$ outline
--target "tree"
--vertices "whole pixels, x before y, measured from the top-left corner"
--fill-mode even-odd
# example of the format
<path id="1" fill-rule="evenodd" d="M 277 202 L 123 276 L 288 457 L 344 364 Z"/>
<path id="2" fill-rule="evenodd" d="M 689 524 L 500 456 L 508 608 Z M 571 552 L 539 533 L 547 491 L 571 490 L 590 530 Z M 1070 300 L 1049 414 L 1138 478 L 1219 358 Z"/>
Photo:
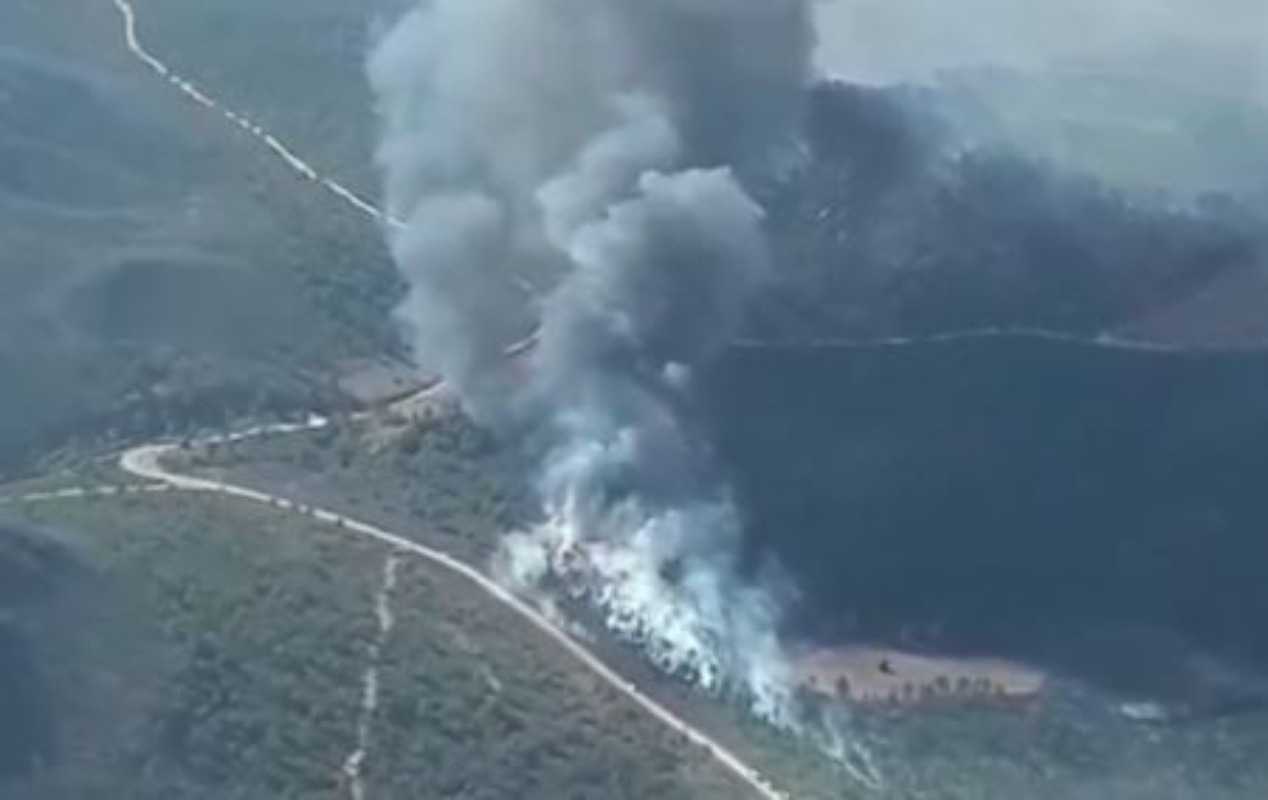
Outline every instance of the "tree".
<path id="1" fill-rule="evenodd" d="M 843 699 L 847 699 L 851 698 L 851 690 L 852 688 L 847 676 L 842 675 L 837 678 L 835 685 L 836 697 Z"/>

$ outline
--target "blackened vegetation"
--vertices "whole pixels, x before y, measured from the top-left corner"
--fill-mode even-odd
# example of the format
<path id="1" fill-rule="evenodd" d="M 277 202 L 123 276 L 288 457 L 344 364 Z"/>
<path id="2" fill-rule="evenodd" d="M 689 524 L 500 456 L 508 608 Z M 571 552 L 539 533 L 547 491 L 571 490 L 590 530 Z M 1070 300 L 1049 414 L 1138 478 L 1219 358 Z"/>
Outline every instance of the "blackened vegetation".
<path id="1" fill-rule="evenodd" d="M 1157 631 L 1225 655 L 1268 666 L 1268 629 L 1261 612 L 1268 600 L 1262 569 L 1268 551 L 1268 356 L 1169 357 L 1013 339 L 892 349 L 786 348 L 734 350 L 706 382 L 716 441 L 750 515 L 752 552 L 778 554 L 806 590 L 800 623 L 816 635 L 897 639 L 912 635 L 937 648 L 966 647 L 1050 655 L 1079 640 L 1111 660 L 1115 654 L 1089 642 L 1120 638 L 1124 631 Z"/>
<path id="2" fill-rule="evenodd" d="M 829 83 L 812 94 L 807 126 L 811 155 L 804 166 L 767 197 L 782 283 L 758 305 L 750 332 L 759 338 L 787 340 L 927 333 L 972 326 L 1033 326 L 1086 334 L 1119 328 L 1142 316 L 1181 301 L 1229 273 L 1264 270 L 1268 243 L 1263 215 L 1234 197 L 1170 198 L 1129 195 L 1086 178 L 1064 175 L 1024 157 L 955 141 L 933 115 L 918 109 L 935 107 L 935 98 L 919 90 L 876 90 Z"/>
<path id="3" fill-rule="evenodd" d="M 934 115 L 938 99 L 922 89 L 876 90 L 837 84 L 815 89 L 806 120 L 811 158 L 764 194 L 780 280 L 755 304 L 746 342 L 702 381 L 704 413 L 751 521 L 750 556 L 779 555 L 805 592 L 796 627 L 819 638 L 863 637 L 945 649 L 984 649 L 1038 657 L 1117 684 L 1139 683 L 1164 662 L 1204 686 L 1224 686 L 1230 673 L 1189 657 L 1197 649 L 1254 665 L 1268 665 L 1268 629 L 1257 612 L 1268 599 L 1257 565 L 1268 563 L 1268 356 L 1255 356 L 1268 316 L 1268 223 L 1253 203 L 1238 196 L 1171 197 L 1131 194 L 1014 154 L 955 139 Z M 908 347 L 822 346 L 825 339 L 864 340 L 981 328 L 1044 329 L 1089 337 L 1103 333 L 1195 347 L 1208 355 L 1172 356 L 1053 343 L 1040 337 L 1014 336 Z M 1227 706 L 1225 694 L 1200 700 L 1209 707 Z"/>

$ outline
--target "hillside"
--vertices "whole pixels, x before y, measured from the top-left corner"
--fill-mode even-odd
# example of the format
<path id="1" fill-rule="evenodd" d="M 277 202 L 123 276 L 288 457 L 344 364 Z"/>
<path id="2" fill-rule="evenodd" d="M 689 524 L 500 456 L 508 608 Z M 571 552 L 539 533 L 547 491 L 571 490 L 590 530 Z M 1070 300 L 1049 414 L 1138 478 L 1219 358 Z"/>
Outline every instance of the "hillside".
<path id="1" fill-rule="evenodd" d="M 264 5 L 243 0 L 197 0 L 175 3 L 158 0 L 138 0 L 135 5 L 141 22 L 140 35 L 160 58 L 174 65 L 230 107 L 238 109 L 298 148 L 308 159 L 366 197 L 377 197 L 380 181 L 371 159 L 377 136 L 377 122 L 365 78 L 364 63 L 375 36 L 409 6 L 408 0 L 378 0 L 354 4 L 330 0 L 310 0 L 301 6 L 289 1 Z"/>
<path id="2" fill-rule="evenodd" d="M 969 137 L 946 120 L 941 105 L 961 108 L 963 100 L 934 89 L 877 89 L 826 83 L 811 95 L 806 127 L 810 156 L 802 166 L 766 189 L 779 281 L 757 302 L 748 335 L 759 340 L 856 339 L 921 335 L 968 328 L 1001 327 L 1043 328 L 1088 336 L 1103 334 L 1207 348 L 1261 346 L 1268 338 L 1262 310 L 1268 307 L 1268 237 L 1261 193 L 1233 183 L 1203 193 L 1132 190 L 995 143 Z M 1155 146 L 1143 136 L 1136 144 L 1145 159 Z"/>
<path id="3" fill-rule="evenodd" d="M 1116 627 L 1111 617 L 1079 643 L 1063 638 L 1051 652 L 1024 651 L 1015 640 L 974 639 L 947 624 L 940 636 L 930 636 L 929 617 L 908 612 L 914 602 L 959 612 L 958 597 L 991 596 L 999 576 L 985 567 L 969 582 L 917 584 L 903 565 L 935 567 L 918 548 L 900 558 L 862 526 L 791 516 L 752 518 L 755 550 L 765 545 L 783 557 L 810 601 L 787 632 L 802 669 L 845 670 L 863 696 L 839 704 L 828 686 L 807 686 L 810 711 L 838 721 L 861 751 L 843 751 L 847 764 L 880 774 L 885 790 L 874 794 L 843 768 L 793 740 L 745 719 L 739 711 L 650 670 L 638 652 L 608 638 L 583 609 L 562 604 L 594 648 L 644 690 L 734 749 L 794 796 L 811 798 L 853 791 L 861 797 L 1012 800 L 1020 796 L 1057 800 L 1079 797 L 1120 800 L 1122 786 L 1152 798 L 1246 800 L 1259 796 L 1268 779 L 1257 756 L 1268 737 L 1258 680 L 1171 637 Z M 501 532 L 524 519 L 516 488 L 525 478 L 520 468 L 469 422 L 453 416 L 429 417 L 421 425 L 386 413 L 373 420 L 341 423 L 315 434 L 257 439 L 215 448 L 195 447 L 175 455 L 181 469 L 252 486 L 373 521 L 478 565 L 487 563 Z M 722 454 L 755 513 L 765 512 L 785 498 L 818 510 L 849 511 L 854 493 L 824 470 L 824 461 L 852 450 L 840 433 L 877 421 L 824 390 L 825 361 L 798 377 L 795 368 L 814 361 L 790 355 L 781 370 L 759 367 L 752 354 L 737 353 L 729 365 L 745 364 L 730 385 L 715 383 L 732 412 L 757 413 L 744 440 L 781 456 L 800 443 L 791 436 L 815 436 L 815 448 L 781 462 L 760 458 L 720 430 Z M 1128 700 L 1160 702 L 1174 723 L 1143 727 L 1123 710 Z M 857 401 L 877 412 L 893 402 L 873 360 L 874 393 Z M 829 576 L 854 577 L 871 568 L 878 580 L 858 590 Z M 864 437 L 854 462 L 863 468 L 878 450 Z M 990 629 L 997 616 L 979 612 L 969 633 Z M 914 703 L 901 698 L 906 684 L 928 690 Z M 961 688 L 961 679 L 991 681 L 985 692 Z M 903 508 L 901 476 L 892 478 L 896 510 Z M 760 404 L 778 402 L 798 420 L 767 411 Z M 815 397 L 838 404 L 830 422 Z M 760 386 L 746 382 L 759 376 L 785 381 Z M 911 502 L 927 502 L 915 483 Z M 898 432 L 877 427 L 877 436 L 896 437 Z M 947 557 L 952 571 L 966 562 Z M 851 608 L 840 598 L 862 598 Z M 964 535 L 965 552 L 977 542 Z M 875 533 L 894 536 L 892 525 Z M 878 673 L 883 660 L 893 674 Z"/>
<path id="4" fill-rule="evenodd" d="M 0 488 L 0 798 L 23 800 L 238 798 L 730 799 L 749 791 L 673 728 L 675 717 L 707 733 L 797 800 L 1071 800 L 1257 800 L 1268 794 L 1268 635 L 1261 621 L 1268 498 L 1268 223 L 1254 170 L 1266 122 L 1240 103 L 1117 82 L 992 75 L 934 89 L 820 84 L 809 95 L 800 147 L 774 171 L 736 169 L 763 206 L 775 270 L 729 353 L 694 378 L 696 418 L 745 514 L 745 569 L 786 579 L 791 615 L 781 632 L 794 647 L 809 731 L 798 737 L 759 723 L 736 704 L 656 671 L 633 643 L 612 638 L 588 607 L 561 596 L 542 606 L 619 675 L 604 681 L 488 593 L 425 560 L 352 536 L 362 519 L 480 570 L 491 570 L 502 536 L 535 523 L 534 478 L 515 448 L 431 396 L 385 405 L 424 380 L 406 361 L 393 310 L 404 291 L 387 252 L 372 157 L 376 123 L 362 72 L 365 50 L 406 0 L 132 0 L 7 0 L 0 8 L 0 469 L 35 476 Z M 267 504 L 147 487 L 116 465 L 121 448 L 163 439 L 173 469 L 272 493 Z M 1235 133 L 1226 152 L 1196 153 L 1191 130 L 1170 137 L 1107 117 L 1160 114 L 1181 100 Z M 328 413 L 331 423 L 282 434 L 206 439 L 205 435 Z M 180 78 L 126 48 L 123 10 L 135 6 L 141 42 Z M 46 490 L 122 483 L 129 493 L 78 498 Z M 1168 345 L 1171 350 L 1073 345 L 1065 336 Z M 983 327 L 1005 335 L 920 342 L 922 336 Z M 673 712 L 665 726 L 630 697 L 650 697 Z M 1007 120 L 974 114 L 978 102 L 1017 109 Z M 1048 92 L 1072 105 L 1054 121 Z M 321 524 L 313 506 L 347 515 Z"/>
<path id="5" fill-rule="evenodd" d="M 0 248 L 6 262 L 0 282 L 0 382 L 15 389 L 0 399 L 0 469 L 75 434 L 112 427 L 153 432 L 177 417 L 208 421 L 261 404 L 279 407 L 312 404 L 344 360 L 387 353 L 394 345 L 387 312 L 397 289 L 377 230 L 277 164 L 252 141 L 189 102 L 124 53 L 121 18 L 109 3 L 63 0 L 34 4 L 23 1 L 0 8 Z"/>
<path id="6" fill-rule="evenodd" d="M 42 504 L 8 512 L 0 536 L 0 577 L 4 577 L 0 669 L 5 679 L 5 736 L 0 738 L 0 795 L 17 800 L 57 800 L 74 797 L 199 798 L 344 797 L 348 786 L 341 769 L 356 746 L 369 644 L 376 639 L 375 603 L 382 590 L 385 551 L 293 514 L 241 506 L 226 500 L 158 495 Z M 403 557 L 388 598 L 395 622 L 381 650 L 378 711 L 369 717 L 370 736 L 361 778 L 378 797 L 446 796 L 552 798 L 735 798 L 742 792 L 702 757 L 552 647 L 464 585 Z"/>
<path id="7" fill-rule="evenodd" d="M 1254 610 L 1266 601 L 1255 566 L 1268 556 L 1262 532 L 1268 513 L 1261 484 L 1268 427 L 1268 362 L 1262 355 L 1166 356 L 1056 343 L 1020 337 L 895 348 L 757 348 L 734 350 L 707 383 L 708 407 L 721 460 L 735 480 L 752 522 L 754 552 L 774 552 L 789 566 L 806 592 L 805 625 L 829 636 L 897 637 L 915 631 L 937 631 L 928 645 L 1076 657 L 1065 649 L 1082 636 L 1089 640 L 1154 630 L 1268 666 L 1268 639 Z"/>
<path id="8" fill-rule="evenodd" d="M 370 363 L 401 350 L 389 313 L 400 291 L 377 228 L 358 211 L 290 171 L 253 138 L 159 80 L 123 48 L 121 17 L 112 4 L 95 0 L 20 0 L 0 10 L 0 72 L 6 112 L 0 121 L 0 242 L 9 261 L 0 295 L 0 378 L 19 389 L 0 401 L 0 470 L 77 435 L 150 432 L 223 419 L 224 415 L 339 402 L 336 386 L 350 363 Z M 806 124 L 812 160 L 764 187 L 781 280 L 757 303 L 749 333 L 760 339 L 916 335 L 963 327 L 1032 326 L 1208 347 L 1240 347 L 1266 341 L 1263 217 L 1240 192 L 1200 199 L 1133 194 L 993 145 L 966 146 L 973 139 L 953 117 L 965 89 L 872 91 L 838 84 L 821 86 L 812 97 Z M 316 165 L 369 199 L 377 195 L 371 162 L 375 122 L 362 77 L 364 50 L 402 4 L 389 0 L 368 8 L 343 4 L 161 3 L 136 3 L 142 43 L 223 103 L 280 136 Z M 1167 105 L 1158 89 L 1149 102 Z"/>

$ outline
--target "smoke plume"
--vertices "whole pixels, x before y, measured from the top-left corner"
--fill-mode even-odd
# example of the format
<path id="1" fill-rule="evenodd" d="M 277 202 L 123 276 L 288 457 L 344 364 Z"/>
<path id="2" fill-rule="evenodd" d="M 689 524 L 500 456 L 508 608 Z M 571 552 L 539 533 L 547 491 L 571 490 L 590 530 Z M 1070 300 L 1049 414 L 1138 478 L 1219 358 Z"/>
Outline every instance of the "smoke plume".
<path id="1" fill-rule="evenodd" d="M 748 195 L 743 180 L 789 144 L 809 77 L 813 40 L 808 1 L 784 0 L 425 0 L 405 16 L 376 49 L 368 69 L 385 127 L 379 154 L 391 214 L 404 222 L 391 247 L 411 290 L 401 310 L 420 361 L 439 369 L 478 420 L 525 432 L 540 460 L 538 486 L 546 520 L 536 529 L 507 538 L 504 565 L 519 580 L 560 584 L 603 611 L 610 628 L 645 647 L 661 665 L 713 689 L 743 691 L 761 713 L 777 718 L 788 700 L 776 636 L 777 608 L 768 593 L 742 577 L 737 560 L 741 523 L 727 490 L 711 472 L 708 451 L 690 426 L 691 372 L 714 356 L 738 326 L 751 295 L 768 273 L 762 211 Z M 535 325 L 538 345 L 518 364 L 509 367 L 505 349 Z M 537 299 L 526 303 L 523 284 L 536 286 Z"/>

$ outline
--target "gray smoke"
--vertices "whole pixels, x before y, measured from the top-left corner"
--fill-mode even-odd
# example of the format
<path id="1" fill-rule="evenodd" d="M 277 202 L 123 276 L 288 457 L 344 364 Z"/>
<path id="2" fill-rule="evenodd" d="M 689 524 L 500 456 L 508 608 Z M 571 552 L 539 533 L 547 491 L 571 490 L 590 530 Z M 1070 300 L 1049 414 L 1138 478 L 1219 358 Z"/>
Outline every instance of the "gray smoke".
<path id="1" fill-rule="evenodd" d="M 527 427 L 541 445 L 540 492 L 546 523 L 506 540 L 503 567 L 519 581 L 555 580 L 602 609 L 611 628 L 643 645 L 659 663 L 710 688 L 744 690 L 762 713 L 778 718 L 789 700 L 776 637 L 777 608 L 766 592 L 741 579 L 736 562 L 741 523 L 726 489 L 710 473 L 707 454 L 687 421 L 692 370 L 709 360 L 731 336 L 768 268 L 761 210 L 746 193 L 740 175 L 763 166 L 791 142 L 814 51 L 809 5 L 803 0 L 425 0 L 392 29 L 373 55 L 368 69 L 385 127 L 379 155 L 391 214 L 405 223 L 391 244 L 411 291 L 400 313 L 410 327 L 419 359 L 441 370 L 472 413 L 486 422 Z M 503 352 L 535 325 L 539 344 L 518 368 L 510 368 Z M 529 304 L 521 287 L 527 282 L 539 296 Z"/>

